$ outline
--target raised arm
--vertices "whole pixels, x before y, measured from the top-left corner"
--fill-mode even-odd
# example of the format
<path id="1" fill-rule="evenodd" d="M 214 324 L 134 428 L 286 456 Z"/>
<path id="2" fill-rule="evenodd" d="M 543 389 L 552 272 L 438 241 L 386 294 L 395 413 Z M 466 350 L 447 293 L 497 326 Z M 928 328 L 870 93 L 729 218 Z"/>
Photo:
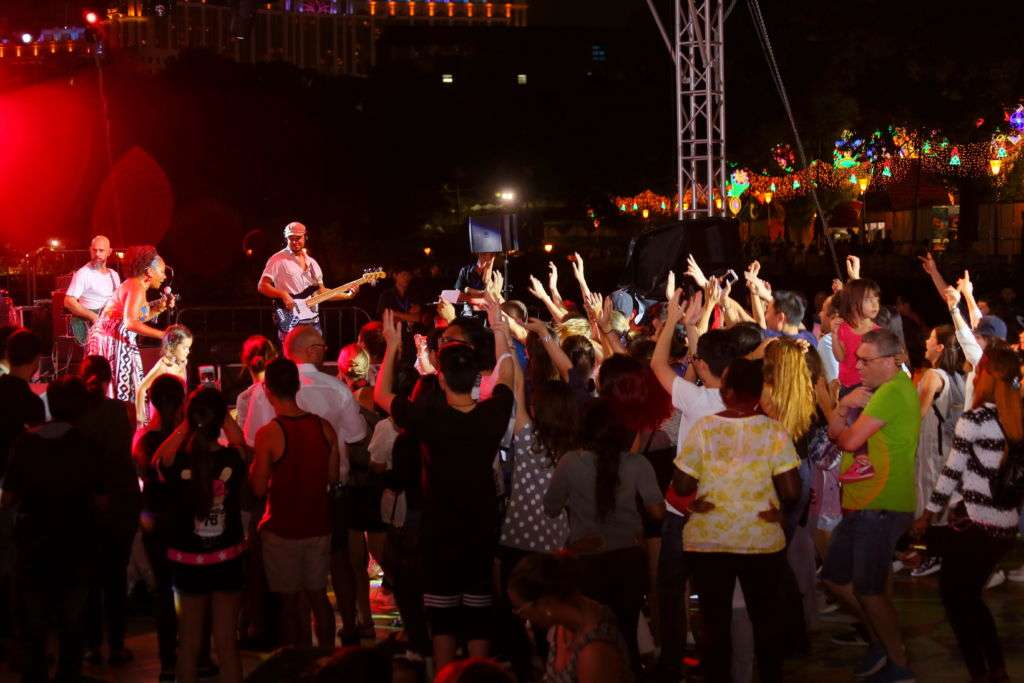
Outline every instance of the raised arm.
<path id="1" fill-rule="evenodd" d="M 558 281 L 559 275 L 557 266 L 553 261 L 549 261 L 548 267 L 549 269 L 548 284 L 548 288 L 552 302 L 561 309 L 563 302 L 562 297 L 558 289 Z"/>
<path id="2" fill-rule="evenodd" d="M 559 304 L 556 304 L 548 294 L 539 280 L 531 275 L 529 279 L 530 281 L 529 292 L 543 303 L 549 312 L 553 321 L 557 323 L 562 321 L 567 314 L 567 310 Z"/>
<path id="3" fill-rule="evenodd" d="M 558 372 L 560 377 L 564 381 L 568 381 L 569 372 L 572 367 L 572 362 L 559 345 L 557 340 L 553 335 L 549 327 L 542 321 L 536 318 L 530 318 L 526 326 L 528 330 L 536 333 Z"/>
<path id="4" fill-rule="evenodd" d="M 391 405 L 395 396 L 392 390 L 392 380 L 394 369 L 394 363 L 401 345 L 401 323 L 395 320 L 390 310 L 384 310 L 382 318 L 382 331 L 386 344 L 385 353 L 381 363 L 380 369 L 374 389 L 374 401 L 385 413 L 391 414 Z"/>
<path id="5" fill-rule="evenodd" d="M 664 390 L 671 394 L 673 384 L 677 376 L 675 372 L 671 367 L 669 357 L 672 340 L 676 326 L 683 316 L 684 310 L 681 302 L 682 290 L 678 288 L 668 300 L 667 304 L 668 308 L 666 318 L 658 336 L 651 360 L 651 368 Z"/>
<path id="6" fill-rule="evenodd" d="M 945 292 L 948 285 L 944 280 L 930 251 L 926 255 L 919 257 L 919 259 L 925 272 L 929 275 L 940 297 L 945 299 Z"/>
<path id="7" fill-rule="evenodd" d="M 964 320 L 959 308 L 960 292 L 952 286 L 947 286 L 944 292 L 944 298 L 950 313 L 957 340 L 964 352 L 965 358 L 971 365 L 976 367 L 983 355 L 983 350 L 977 340 L 969 324 Z"/>
<path id="8" fill-rule="evenodd" d="M 503 384 L 511 390 L 514 390 L 514 366 L 517 362 L 512 349 L 509 328 L 496 298 L 489 293 L 485 298 L 489 324 L 494 334 L 496 364 L 495 369 L 498 374 L 497 384 Z"/>
<path id="9" fill-rule="evenodd" d="M 583 300 L 585 301 L 589 298 L 591 293 L 585 277 L 584 261 L 578 252 L 575 252 L 571 263 L 573 271 L 581 290 Z"/>
<path id="10" fill-rule="evenodd" d="M 961 292 L 963 299 L 967 305 L 971 329 L 976 328 L 982 318 L 982 313 L 974 297 L 974 288 L 970 276 L 969 271 L 965 270 L 962 278 L 958 279 L 957 284 L 957 289 Z"/>

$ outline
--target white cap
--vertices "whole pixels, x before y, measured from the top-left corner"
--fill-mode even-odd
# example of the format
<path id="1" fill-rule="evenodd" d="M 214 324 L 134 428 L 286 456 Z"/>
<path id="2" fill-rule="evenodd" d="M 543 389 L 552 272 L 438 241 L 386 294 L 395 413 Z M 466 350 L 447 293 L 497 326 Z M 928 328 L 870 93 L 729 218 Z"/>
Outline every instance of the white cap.
<path id="1" fill-rule="evenodd" d="M 301 222 L 293 221 L 286 225 L 284 229 L 284 236 L 287 238 L 295 234 L 301 233 L 303 236 L 306 232 L 306 227 Z M 299 230 L 301 227 L 301 231 Z"/>

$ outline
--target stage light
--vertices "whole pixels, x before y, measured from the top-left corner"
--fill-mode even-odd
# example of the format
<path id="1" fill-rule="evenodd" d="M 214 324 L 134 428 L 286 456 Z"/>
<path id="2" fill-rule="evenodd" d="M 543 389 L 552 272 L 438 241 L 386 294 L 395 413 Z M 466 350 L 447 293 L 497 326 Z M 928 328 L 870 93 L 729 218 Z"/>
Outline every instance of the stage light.
<path id="1" fill-rule="evenodd" d="M 55 238 L 50 238 L 47 243 L 50 249 L 54 250 L 60 247 L 60 241 Z"/>
<path id="2" fill-rule="evenodd" d="M 245 255 L 250 258 L 253 254 L 253 249 L 249 248 L 248 247 L 245 251 Z"/>
<path id="3" fill-rule="evenodd" d="M 116 251 L 115 254 L 117 258 L 123 260 L 125 256 L 125 252 L 123 251 Z"/>
<path id="4" fill-rule="evenodd" d="M 511 203 L 515 201 L 517 196 L 515 191 L 510 189 L 504 189 L 496 193 L 496 197 L 503 203 Z"/>
<path id="5" fill-rule="evenodd" d="M 550 253 L 552 252 L 554 247 L 553 244 L 549 243 L 544 243 L 543 248 L 546 253 Z"/>
<path id="6" fill-rule="evenodd" d="M 430 256 L 432 252 L 432 248 L 428 246 L 423 248 L 423 252 L 425 256 Z"/>
<path id="7" fill-rule="evenodd" d="M 33 36 L 29 33 L 24 33 L 21 35 L 21 39 L 24 44 L 28 44 L 32 42 L 33 38 Z"/>
<path id="8" fill-rule="evenodd" d="M 87 11 L 84 15 L 84 19 L 87 25 L 95 25 L 99 20 L 99 15 L 94 11 Z"/>

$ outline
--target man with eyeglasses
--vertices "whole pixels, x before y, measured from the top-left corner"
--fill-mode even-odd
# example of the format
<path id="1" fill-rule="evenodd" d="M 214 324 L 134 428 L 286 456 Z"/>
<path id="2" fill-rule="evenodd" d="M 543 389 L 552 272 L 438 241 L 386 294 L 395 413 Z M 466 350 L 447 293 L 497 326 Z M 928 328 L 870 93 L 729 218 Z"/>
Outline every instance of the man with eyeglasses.
<path id="1" fill-rule="evenodd" d="M 915 509 L 915 458 L 920 427 L 920 409 L 916 388 L 901 367 L 903 349 L 898 337 L 887 329 L 876 329 L 864 335 L 856 352 L 856 364 L 863 384 L 842 399 L 829 420 L 829 435 L 844 452 L 841 471 L 851 466 L 854 452 L 867 444 L 867 454 L 875 473 L 871 478 L 845 484 L 842 491 L 843 519 L 833 533 L 822 574 L 827 587 L 867 628 L 870 638 L 868 653 L 855 670 L 857 677 L 878 676 L 871 681 L 913 681 L 895 610 L 885 591 L 896 542 L 910 527 Z M 859 417 L 847 426 L 847 413 L 863 407 Z"/>

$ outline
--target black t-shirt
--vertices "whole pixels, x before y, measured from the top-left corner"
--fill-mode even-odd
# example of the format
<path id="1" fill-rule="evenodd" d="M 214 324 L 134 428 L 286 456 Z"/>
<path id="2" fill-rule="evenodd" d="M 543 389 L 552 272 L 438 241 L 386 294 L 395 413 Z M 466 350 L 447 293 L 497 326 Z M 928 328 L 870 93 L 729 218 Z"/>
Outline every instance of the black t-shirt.
<path id="1" fill-rule="evenodd" d="M 153 533 L 166 534 L 168 529 L 168 519 L 172 506 L 169 496 L 168 485 L 161 478 L 152 461 L 154 455 L 159 447 L 170 435 L 172 431 L 162 431 L 148 430 L 140 437 L 139 448 L 144 457 L 144 462 L 137 462 L 136 465 L 143 481 L 142 502 L 142 511 L 151 518 L 154 524 Z"/>
<path id="2" fill-rule="evenodd" d="M 459 272 L 455 286 L 455 289 L 462 293 L 468 287 L 475 290 L 486 290 L 486 285 L 480 272 L 477 269 L 476 262 L 463 267 Z M 470 305 L 467 303 L 463 305 L 462 316 L 477 316 L 477 314 Z"/>
<path id="3" fill-rule="evenodd" d="M 245 464 L 235 448 L 224 448 L 200 454 L 209 461 L 210 483 L 213 494 L 211 510 L 205 517 L 197 517 L 198 495 L 196 464 L 192 455 L 183 448 L 169 467 L 160 466 L 160 474 L 166 485 L 166 500 L 169 505 L 167 545 L 173 549 L 190 553 L 205 553 L 233 547 L 243 540 L 240 503 L 241 491 L 246 479 Z"/>
<path id="4" fill-rule="evenodd" d="M 45 407 L 43 402 L 32 390 L 27 382 L 18 377 L 9 374 L 0 376 L 0 478 L 3 478 L 11 446 L 24 431 L 26 426 L 45 422 Z"/>
<path id="5" fill-rule="evenodd" d="M 495 387 L 491 399 L 479 402 L 472 411 L 464 413 L 446 405 L 440 406 L 431 402 L 413 404 L 406 399 L 396 397 L 392 404 L 392 415 L 397 425 L 407 429 L 424 445 L 422 468 L 422 491 L 424 498 L 424 525 L 435 530 L 455 531 L 480 529 L 487 530 L 494 526 L 497 513 L 497 499 L 492 465 L 507 427 L 513 406 L 513 393 L 507 386 L 500 384 Z"/>
<path id="6" fill-rule="evenodd" d="M 103 516 L 105 523 L 121 526 L 132 526 L 136 524 L 141 507 L 141 500 L 136 469 L 131 454 L 131 444 L 135 426 L 129 415 L 129 409 L 134 413 L 134 407 L 126 402 L 104 397 L 96 397 L 76 424 L 85 436 L 99 446 L 102 460 L 101 464 L 106 489 L 110 496 L 109 507 Z"/>
<path id="7" fill-rule="evenodd" d="M 389 309 L 397 312 L 408 313 L 414 304 L 418 303 L 412 290 L 408 288 L 404 295 L 400 294 L 396 288 L 392 287 L 382 292 L 379 297 L 376 313 L 377 319 L 381 318 L 384 310 Z"/>
<path id="8" fill-rule="evenodd" d="M 15 544 L 29 561 L 43 561 L 48 557 L 83 553 L 96 543 L 97 497 L 105 492 L 102 475 L 100 449 L 76 428 L 64 422 L 51 422 L 28 430 L 16 440 L 12 448 L 3 490 L 16 496 Z"/>

